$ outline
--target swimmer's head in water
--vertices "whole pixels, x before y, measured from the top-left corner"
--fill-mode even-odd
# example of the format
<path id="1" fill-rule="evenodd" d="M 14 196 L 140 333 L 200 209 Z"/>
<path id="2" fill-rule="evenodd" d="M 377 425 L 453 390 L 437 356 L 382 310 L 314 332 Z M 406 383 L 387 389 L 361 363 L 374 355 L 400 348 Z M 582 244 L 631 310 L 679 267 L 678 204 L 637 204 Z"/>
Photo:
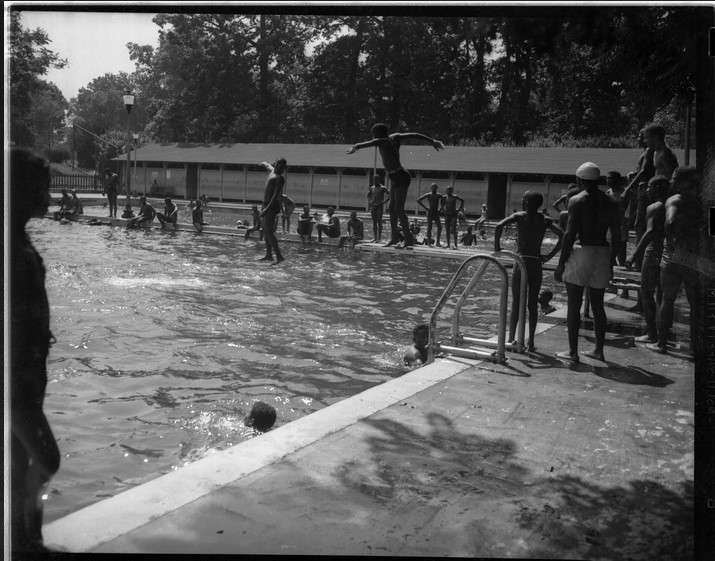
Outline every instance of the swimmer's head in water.
<path id="1" fill-rule="evenodd" d="M 377 123 L 371 128 L 371 132 L 374 138 L 384 138 L 388 137 L 388 130 L 387 126 L 383 123 Z"/>
<path id="2" fill-rule="evenodd" d="M 49 191 L 51 176 L 50 168 L 47 161 L 35 155 L 27 149 L 19 147 L 11 148 L 10 164 L 11 202 L 11 219 L 13 224 L 17 226 L 23 226 L 30 218 L 43 216 L 51 202 Z"/>
<path id="3" fill-rule="evenodd" d="M 244 422 L 245 426 L 252 427 L 259 431 L 264 432 L 271 428 L 274 424 L 277 416 L 275 408 L 264 402 L 259 401 L 254 404 L 248 416 L 245 417 Z"/>
<path id="4" fill-rule="evenodd" d="M 526 191 L 523 196 L 522 199 L 523 208 L 526 210 L 537 210 L 543 203 L 543 196 L 541 193 L 534 191 Z"/>

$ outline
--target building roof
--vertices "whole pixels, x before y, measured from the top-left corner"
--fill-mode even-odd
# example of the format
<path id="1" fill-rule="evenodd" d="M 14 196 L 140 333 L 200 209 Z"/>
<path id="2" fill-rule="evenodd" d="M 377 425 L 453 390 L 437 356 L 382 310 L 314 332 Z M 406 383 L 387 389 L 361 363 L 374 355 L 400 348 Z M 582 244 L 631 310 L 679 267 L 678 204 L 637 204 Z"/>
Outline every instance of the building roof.
<path id="1" fill-rule="evenodd" d="M 425 171 L 570 175 L 584 162 L 591 161 L 599 166 L 603 175 L 612 170 L 618 171 L 624 176 L 635 168 L 642 149 L 506 147 L 461 147 L 449 146 L 439 152 L 430 146 L 403 144 L 400 150 L 401 162 L 408 170 Z M 289 166 L 326 167 L 372 169 L 376 161 L 374 148 L 362 149 L 351 155 L 346 154 L 345 149 L 351 145 L 321 144 L 256 144 L 234 143 L 213 144 L 203 143 L 166 143 L 162 144 L 150 144 L 136 150 L 136 161 L 145 162 L 256 165 L 263 161 L 273 162 L 277 157 L 285 157 Z M 675 153 L 680 163 L 684 162 L 684 150 L 676 148 Z M 377 162 L 378 170 L 383 167 L 378 157 Z M 691 154 L 691 161 L 695 161 L 695 150 Z"/>

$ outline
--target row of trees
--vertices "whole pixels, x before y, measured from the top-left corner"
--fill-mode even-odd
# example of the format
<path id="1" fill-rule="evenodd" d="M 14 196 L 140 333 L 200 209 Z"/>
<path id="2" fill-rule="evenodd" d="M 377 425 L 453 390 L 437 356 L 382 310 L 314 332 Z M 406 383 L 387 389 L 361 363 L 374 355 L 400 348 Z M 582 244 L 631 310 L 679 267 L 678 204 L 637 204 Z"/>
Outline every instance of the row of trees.
<path id="1" fill-rule="evenodd" d="M 138 96 L 131 123 L 145 140 L 196 142 L 278 142 L 351 143 L 365 138 L 373 122 L 384 121 L 394 130 L 415 129 L 455 145 L 572 145 L 631 146 L 638 129 L 648 121 L 659 120 L 671 126 L 670 144 L 683 145 L 683 111 L 696 74 L 695 38 L 704 18 L 700 8 L 640 6 L 548 10 L 482 10 L 417 17 L 358 9 L 338 15 L 199 13 L 160 14 L 153 19 L 159 29 L 159 47 L 127 44 L 136 72 L 111 74 L 96 78 L 69 103 L 69 119 L 121 146 L 126 117 L 120 94 L 129 88 Z M 30 95 L 15 90 L 16 74 L 12 71 L 13 138 L 23 139 L 22 123 L 40 119 L 42 100 L 51 97 L 52 86 L 38 80 L 20 82 Z M 12 13 L 11 69 L 29 56 L 15 37 L 40 43 L 47 39 L 43 31 L 18 30 L 19 15 Z M 113 157 L 109 145 L 99 147 L 85 134 L 76 145 L 80 164 L 91 165 L 97 154 Z M 43 67 L 63 65 L 64 60 L 44 49 Z M 64 110 L 66 102 L 55 97 L 51 107 Z M 35 140 L 43 138 L 39 128 L 34 131 Z"/>

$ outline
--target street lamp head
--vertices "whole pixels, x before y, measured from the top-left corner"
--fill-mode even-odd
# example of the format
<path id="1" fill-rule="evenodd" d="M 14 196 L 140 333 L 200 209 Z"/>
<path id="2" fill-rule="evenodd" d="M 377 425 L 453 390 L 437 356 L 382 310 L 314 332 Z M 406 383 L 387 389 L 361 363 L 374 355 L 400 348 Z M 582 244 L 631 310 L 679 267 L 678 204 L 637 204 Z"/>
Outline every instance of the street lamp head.
<path id="1" fill-rule="evenodd" d="M 128 114 L 131 113 L 132 108 L 134 104 L 135 96 L 128 89 L 123 96 L 124 104 Z"/>

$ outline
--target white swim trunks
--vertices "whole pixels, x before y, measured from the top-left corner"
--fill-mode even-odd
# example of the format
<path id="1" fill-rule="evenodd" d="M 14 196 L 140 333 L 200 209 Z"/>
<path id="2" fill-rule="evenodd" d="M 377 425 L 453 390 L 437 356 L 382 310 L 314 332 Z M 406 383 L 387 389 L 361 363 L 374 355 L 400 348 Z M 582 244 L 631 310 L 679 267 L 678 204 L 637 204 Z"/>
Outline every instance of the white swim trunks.
<path id="1" fill-rule="evenodd" d="M 563 281 L 580 286 L 598 289 L 606 289 L 612 276 L 611 257 L 611 248 L 607 246 L 574 246 L 565 265 L 563 276 Z"/>

